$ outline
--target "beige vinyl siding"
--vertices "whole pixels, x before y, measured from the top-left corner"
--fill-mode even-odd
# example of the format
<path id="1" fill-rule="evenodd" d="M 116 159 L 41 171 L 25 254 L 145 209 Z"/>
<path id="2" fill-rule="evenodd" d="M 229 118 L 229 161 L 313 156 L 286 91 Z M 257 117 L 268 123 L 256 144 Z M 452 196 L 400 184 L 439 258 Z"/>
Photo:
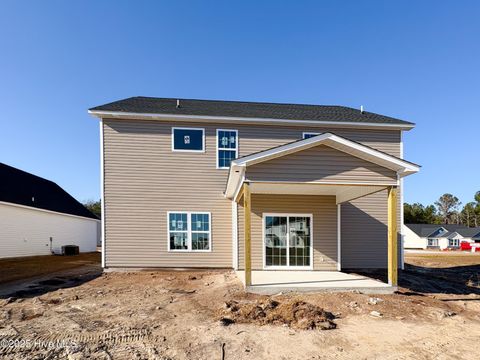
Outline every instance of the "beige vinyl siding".
<path id="1" fill-rule="evenodd" d="M 387 218 L 388 212 L 387 189 L 352 201 L 341 205 L 341 229 L 342 233 L 341 242 L 341 265 L 343 269 L 366 268 L 387 268 L 387 237 L 388 233 Z M 397 232 L 398 254 L 398 267 L 401 268 L 401 244 L 400 201 L 397 202 Z M 400 199 L 400 192 L 397 197 Z"/>
<path id="2" fill-rule="evenodd" d="M 106 267 L 232 267 L 231 224 L 231 202 L 223 197 L 222 192 L 225 182 L 226 172 L 215 168 L 215 126 L 206 127 L 206 153 L 171 152 L 171 127 L 179 124 L 138 121 L 108 121 L 104 123 L 106 241 Z M 167 211 L 188 211 L 211 212 L 211 234 L 212 252 L 168 252 Z M 189 123 L 188 127 L 201 127 Z"/>
<path id="3" fill-rule="evenodd" d="M 357 183 L 395 184 L 397 179 L 394 171 L 388 169 L 324 145 L 320 145 L 308 149 L 274 159 L 247 167 L 246 179 L 253 181 L 309 182 L 334 182 Z"/>
<path id="4" fill-rule="evenodd" d="M 214 124 L 169 121 L 123 120 L 104 119 L 104 168 L 106 267 L 232 267 L 231 204 L 223 195 L 228 171 L 216 169 L 216 129 L 238 129 L 240 156 L 301 139 L 304 131 L 324 132 L 328 131 L 397 156 L 399 152 L 400 130 L 364 130 L 325 128 L 317 129 L 287 126 Z M 183 252 L 167 252 L 167 211 L 209 211 L 212 215 L 212 251 L 207 253 Z M 171 128 L 175 127 L 196 127 L 205 129 L 205 153 L 171 152 Z M 376 202 L 364 205 L 365 212 L 375 211 Z M 375 239 L 379 242 L 386 242 L 386 237 Z M 345 231 L 357 231 L 346 226 Z M 243 211 L 239 208 L 239 219 Z"/>
<path id="5" fill-rule="evenodd" d="M 314 270 L 336 270 L 337 262 L 337 246 L 336 205 L 334 196 L 279 195 L 252 194 L 252 200 L 251 229 L 252 238 L 251 251 L 252 257 L 251 261 L 253 270 L 259 270 L 263 269 L 263 255 L 264 251 L 263 232 L 263 213 L 302 214 L 313 214 L 313 266 Z M 239 244 L 239 268 L 244 270 L 244 245 L 242 240 Z M 239 206 L 239 214 L 241 218 L 239 222 L 239 239 L 244 239 L 243 216 L 243 207 Z"/>
<path id="6" fill-rule="evenodd" d="M 342 268 L 382 268 L 387 267 L 387 191 L 382 191 L 341 205 L 341 264 Z"/>

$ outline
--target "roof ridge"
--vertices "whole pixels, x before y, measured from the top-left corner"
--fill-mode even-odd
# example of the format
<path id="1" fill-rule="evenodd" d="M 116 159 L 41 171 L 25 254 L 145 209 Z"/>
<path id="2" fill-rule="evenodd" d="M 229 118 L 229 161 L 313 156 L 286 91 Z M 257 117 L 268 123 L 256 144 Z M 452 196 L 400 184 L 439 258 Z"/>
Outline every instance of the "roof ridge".
<path id="1" fill-rule="evenodd" d="M 234 103 L 247 104 L 274 105 L 300 106 L 323 107 L 333 107 L 349 109 L 360 112 L 361 110 L 350 107 L 342 105 L 322 104 L 293 103 L 276 102 L 266 101 L 257 101 L 235 100 L 211 99 L 188 98 L 178 97 L 163 97 L 141 96 L 128 97 L 127 99 L 139 98 L 144 99 L 166 100 L 170 100 L 174 101 L 179 100 L 193 101 L 212 102 Z"/>

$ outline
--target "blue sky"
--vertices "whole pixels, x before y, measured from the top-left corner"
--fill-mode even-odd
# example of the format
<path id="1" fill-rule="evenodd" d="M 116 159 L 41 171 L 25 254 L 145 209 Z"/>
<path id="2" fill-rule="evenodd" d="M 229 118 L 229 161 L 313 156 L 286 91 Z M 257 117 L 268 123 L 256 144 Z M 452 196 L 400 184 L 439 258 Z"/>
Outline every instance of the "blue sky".
<path id="1" fill-rule="evenodd" d="M 407 179 L 405 201 L 431 203 L 446 191 L 455 194 L 465 203 L 472 200 L 474 191 L 479 190 L 480 78 L 480 3 L 475 1 L 360 1 L 196 1 L 186 2 L 132 1 L 7 1 L 0 2 L 0 155 L 0 161 L 55 181 L 79 200 L 99 198 L 99 146 L 98 121 L 87 114 L 88 107 L 135 95 L 168 97 L 334 104 L 357 107 L 415 122 L 417 127 L 404 135 L 405 158 L 423 165 L 422 172 Z"/>

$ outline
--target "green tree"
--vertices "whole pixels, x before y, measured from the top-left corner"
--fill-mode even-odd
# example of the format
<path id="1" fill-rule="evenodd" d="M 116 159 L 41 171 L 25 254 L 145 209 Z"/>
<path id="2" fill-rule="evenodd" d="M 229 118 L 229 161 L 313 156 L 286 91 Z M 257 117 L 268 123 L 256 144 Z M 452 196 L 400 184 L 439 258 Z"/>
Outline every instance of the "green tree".
<path id="1" fill-rule="evenodd" d="M 96 201 L 92 200 L 87 200 L 89 201 L 85 201 L 83 204 L 87 209 L 99 218 L 101 218 L 101 202 L 100 200 Z"/>
<path id="2" fill-rule="evenodd" d="M 468 202 L 470 203 L 465 204 L 461 212 L 461 218 L 462 224 L 463 224 L 469 227 L 473 227 L 471 226 L 477 227 L 478 225 L 478 220 L 477 203 L 473 202 Z"/>
<path id="3" fill-rule="evenodd" d="M 407 223 L 430 224 L 434 224 L 439 223 L 439 219 L 436 213 L 436 208 L 432 205 L 425 206 L 419 203 L 410 204 L 406 203 L 404 205 L 404 222 Z"/>
<path id="4" fill-rule="evenodd" d="M 478 227 L 480 224 L 480 191 L 477 191 L 474 196 L 475 201 L 467 203 L 462 210 L 461 215 L 463 225 Z"/>
<path id="5" fill-rule="evenodd" d="M 459 223 L 458 209 L 461 204 L 458 198 L 451 194 L 447 193 L 439 198 L 435 203 L 440 217 L 441 217 L 442 223 L 449 224 L 456 222 Z"/>

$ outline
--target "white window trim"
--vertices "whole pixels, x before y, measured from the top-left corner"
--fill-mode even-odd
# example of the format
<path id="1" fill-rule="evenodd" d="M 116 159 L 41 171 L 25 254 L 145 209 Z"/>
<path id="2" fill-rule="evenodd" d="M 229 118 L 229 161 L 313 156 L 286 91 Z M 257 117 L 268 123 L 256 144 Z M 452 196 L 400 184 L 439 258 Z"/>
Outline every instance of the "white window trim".
<path id="1" fill-rule="evenodd" d="M 448 239 L 448 246 L 451 247 L 459 247 L 460 245 L 460 239 L 456 238 L 450 238 L 452 239 Z M 450 246 L 450 242 L 453 242 L 452 246 L 451 244 Z"/>
<path id="2" fill-rule="evenodd" d="M 238 130 L 234 129 L 216 129 L 216 169 L 229 169 L 229 167 L 219 167 L 219 150 L 228 150 L 232 151 L 235 150 L 235 158 L 238 158 L 239 150 L 239 143 Z M 235 132 L 236 136 L 236 147 L 235 149 L 227 148 L 220 148 L 219 145 L 219 133 L 220 131 L 224 131 Z"/>
<path id="3" fill-rule="evenodd" d="M 205 153 L 205 128 L 182 127 L 181 127 L 172 127 L 171 132 L 171 148 L 172 152 L 177 152 L 196 153 Z M 201 130 L 202 132 L 202 149 L 200 150 L 193 150 L 179 149 L 175 149 L 174 144 L 174 131 L 176 130 Z"/>
<path id="4" fill-rule="evenodd" d="M 167 246 L 168 252 L 212 252 L 212 240 L 211 229 L 212 219 L 211 212 L 201 211 L 167 211 Z M 209 231 L 192 231 L 191 224 L 191 214 L 207 214 L 209 217 Z M 187 231 L 170 231 L 170 214 L 187 214 Z M 187 249 L 170 249 L 170 232 L 187 232 Z M 209 237 L 209 250 L 204 250 L 192 249 L 192 233 L 208 233 Z"/>
<path id="5" fill-rule="evenodd" d="M 313 223 L 313 214 L 289 213 L 262 213 L 262 242 L 263 264 L 263 270 L 287 270 L 289 271 L 294 270 L 313 270 L 313 244 L 314 240 Z M 293 217 L 310 217 L 310 235 L 311 239 L 310 244 L 310 266 L 292 266 L 288 265 L 282 266 L 266 266 L 265 233 L 266 217 L 269 216 L 287 217 L 287 257 L 287 264 L 289 264 L 289 246 L 290 238 L 289 225 L 288 227 L 289 222 L 288 218 L 292 216 Z"/>
<path id="6" fill-rule="evenodd" d="M 306 134 L 307 135 L 311 135 L 316 136 L 321 134 L 322 133 L 312 132 L 303 132 L 302 135 L 302 139 L 305 139 Z"/>

